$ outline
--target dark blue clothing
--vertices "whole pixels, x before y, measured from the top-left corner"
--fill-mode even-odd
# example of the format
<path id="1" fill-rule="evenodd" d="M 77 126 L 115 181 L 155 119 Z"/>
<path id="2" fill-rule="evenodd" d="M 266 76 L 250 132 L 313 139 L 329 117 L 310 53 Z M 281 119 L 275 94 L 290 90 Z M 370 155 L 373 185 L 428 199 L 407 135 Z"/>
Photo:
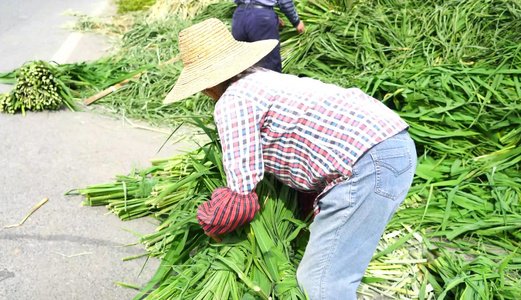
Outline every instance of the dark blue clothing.
<path id="1" fill-rule="evenodd" d="M 294 6 L 293 0 L 235 0 L 234 2 L 239 5 L 244 4 L 258 4 L 270 7 L 279 6 L 280 10 L 288 19 L 293 26 L 297 27 L 300 21 L 298 15 Z"/>
<path id="2" fill-rule="evenodd" d="M 279 40 L 279 22 L 277 14 L 275 13 L 273 9 L 267 8 L 237 7 L 234 13 L 232 21 L 232 34 L 235 39 L 239 41 L 252 42 L 269 39 L 274 39 Z M 280 40 L 276 47 L 256 65 L 268 69 L 278 72 L 282 72 L 280 49 Z"/>

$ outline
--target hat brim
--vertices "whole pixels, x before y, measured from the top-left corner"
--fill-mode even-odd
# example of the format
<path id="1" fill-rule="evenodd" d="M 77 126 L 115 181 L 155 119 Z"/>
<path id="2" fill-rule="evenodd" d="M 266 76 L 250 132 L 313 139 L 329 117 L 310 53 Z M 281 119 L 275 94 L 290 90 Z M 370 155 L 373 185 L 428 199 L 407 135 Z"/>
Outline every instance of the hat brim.
<path id="1" fill-rule="evenodd" d="M 275 48 L 279 41 L 274 39 L 253 42 L 237 42 L 228 49 L 215 54 L 214 57 L 210 57 L 206 58 L 213 63 L 203 65 L 193 64 L 185 65 L 175 85 L 162 102 L 166 104 L 177 102 L 205 89 L 215 86 L 231 78 L 252 66 L 263 58 Z"/>

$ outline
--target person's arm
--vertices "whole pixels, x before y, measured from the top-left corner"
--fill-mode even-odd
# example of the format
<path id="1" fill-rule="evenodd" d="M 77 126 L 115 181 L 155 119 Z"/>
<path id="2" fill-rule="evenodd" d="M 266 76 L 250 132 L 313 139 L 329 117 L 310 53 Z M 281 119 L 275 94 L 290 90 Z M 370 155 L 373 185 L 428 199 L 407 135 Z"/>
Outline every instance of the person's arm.
<path id="1" fill-rule="evenodd" d="M 298 13 L 297 13 L 294 5 L 293 0 L 279 0 L 279 7 L 280 9 L 288 19 L 292 25 L 296 28 L 299 33 L 303 33 L 305 31 L 305 27 L 303 22 L 299 19 Z"/>
<path id="2" fill-rule="evenodd" d="M 214 191 L 210 200 L 199 206 L 197 216 L 199 222 L 207 234 L 212 237 L 235 230 L 236 228 L 252 221 L 259 208 L 257 196 L 254 190 L 257 184 L 264 177 L 264 169 L 260 136 L 260 122 L 263 114 L 256 109 L 249 100 L 236 97 L 229 99 L 224 96 L 217 103 L 214 114 L 221 141 L 223 154 L 223 164 L 229 186 L 219 188 Z"/>
<path id="3" fill-rule="evenodd" d="M 211 200 L 199 205 L 197 213 L 197 218 L 206 234 L 218 241 L 215 237 L 219 238 L 219 235 L 230 232 L 243 225 L 252 221 L 256 213 L 259 209 L 258 199 L 255 192 L 243 195 L 235 192 L 227 187 L 222 187 L 215 190 L 212 195 Z"/>

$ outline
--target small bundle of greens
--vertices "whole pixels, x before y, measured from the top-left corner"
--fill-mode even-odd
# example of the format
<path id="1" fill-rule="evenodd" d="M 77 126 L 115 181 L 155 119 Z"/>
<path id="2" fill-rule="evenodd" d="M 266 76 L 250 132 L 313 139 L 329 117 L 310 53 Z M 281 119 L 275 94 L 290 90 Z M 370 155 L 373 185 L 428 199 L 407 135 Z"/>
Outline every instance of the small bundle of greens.
<path id="1" fill-rule="evenodd" d="M 16 80 L 13 88 L 10 92 L 0 95 L 0 112 L 4 112 L 13 114 L 20 111 L 24 114 L 26 110 L 40 111 L 45 110 L 59 110 L 63 103 L 72 110 L 75 110 L 70 90 L 64 85 L 63 81 L 58 78 L 56 68 L 52 65 L 44 61 L 38 60 L 26 64 L 16 71 L 14 76 Z M 3 74 L 2 78 L 8 77 L 8 74 Z"/>

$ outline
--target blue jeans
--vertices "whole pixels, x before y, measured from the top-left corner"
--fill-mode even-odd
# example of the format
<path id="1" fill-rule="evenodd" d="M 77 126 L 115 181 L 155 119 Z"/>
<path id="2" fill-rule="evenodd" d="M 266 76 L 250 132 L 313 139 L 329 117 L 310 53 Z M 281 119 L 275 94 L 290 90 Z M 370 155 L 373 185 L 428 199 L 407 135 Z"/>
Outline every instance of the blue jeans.
<path id="1" fill-rule="evenodd" d="M 240 7 L 235 10 L 232 21 L 231 28 L 232 34 L 235 39 L 239 41 L 252 42 L 269 39 L 274 39 L 279 40 L 279 30 L 278 26 L 279 22 L 277 14 L 275 13 L 273 9 L 255 8 L 240 8 Z M 255 65 L 278 72 L 282 72 L 280 50 L 280 40 L 275 48 L 259 62 Z"/>
<path id="2" fill-rule="evenodd" d="M 350 179 L 338 184 L 319 199 L 320 210 L 310 227 L 310 239 L 297 272 L 298 283 L 306 292 L 312 300 L 325 299 L 356 299 L 356 290 L 374 253 L 384 229 L 398 207 L 404 200 L 411 185 L 416 168 L 417 158 L 414 143 L 406 130 L 373 147 L 355 162 Z"/>

